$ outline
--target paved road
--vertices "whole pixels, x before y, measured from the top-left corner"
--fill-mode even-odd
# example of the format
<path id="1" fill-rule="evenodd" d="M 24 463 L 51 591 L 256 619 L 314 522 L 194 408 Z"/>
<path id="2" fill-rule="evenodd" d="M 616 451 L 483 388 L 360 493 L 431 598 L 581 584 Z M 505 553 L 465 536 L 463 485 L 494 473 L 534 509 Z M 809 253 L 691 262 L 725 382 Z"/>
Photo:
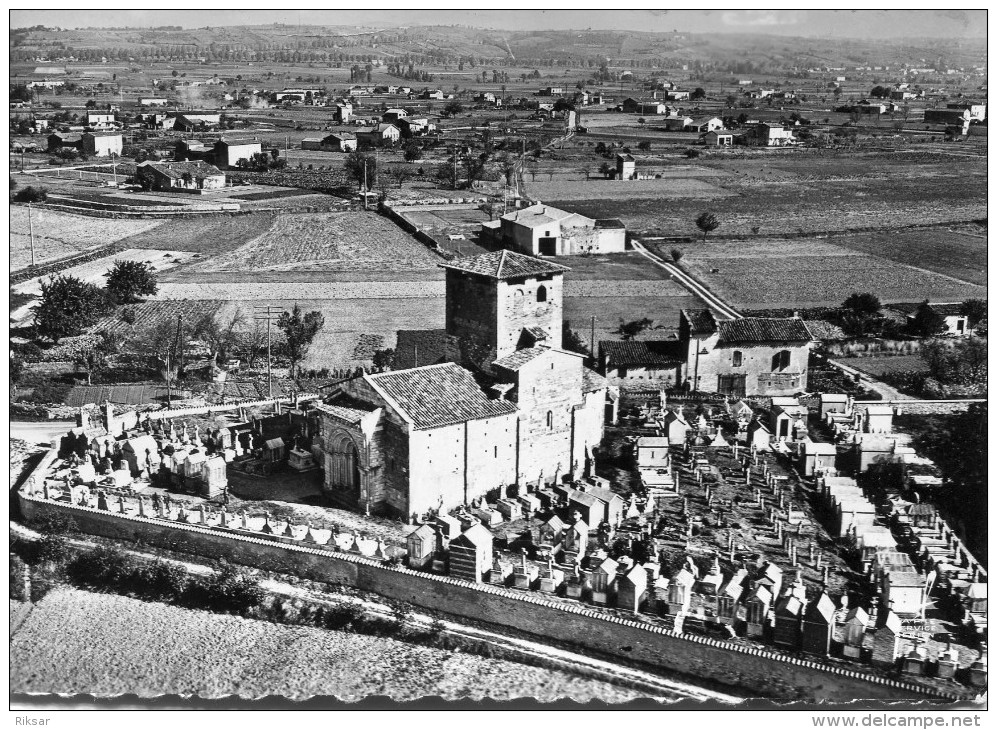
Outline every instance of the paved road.
<path id="1" fill-rule="evenodd" d="M 53 438 L 57 439 L 77 425 L 72 421 L 46 421 L 44 422 L 10 422 L 10 437 L 36 444 L 51 445 Z"/>

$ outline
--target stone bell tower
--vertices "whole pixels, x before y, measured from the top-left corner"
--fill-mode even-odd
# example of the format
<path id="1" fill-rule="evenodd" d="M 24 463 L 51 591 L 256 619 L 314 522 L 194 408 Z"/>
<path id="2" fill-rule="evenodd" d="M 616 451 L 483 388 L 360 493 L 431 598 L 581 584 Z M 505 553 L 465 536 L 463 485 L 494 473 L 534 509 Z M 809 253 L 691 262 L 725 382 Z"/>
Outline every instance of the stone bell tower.
<path id="1" fill-rule="evenodd" d="M 446 332 L 457 344 L 463 364 L 476 367 L 487 367 L 490 362 L 526 347 L 543 344 L 559 348 L 562 343 L 563 309 L 563 275 L 569 268 L 540 259 L 506 250 L 502 250 L 470 258 L 460 259 L 441 265 L 446 271 Z"/>

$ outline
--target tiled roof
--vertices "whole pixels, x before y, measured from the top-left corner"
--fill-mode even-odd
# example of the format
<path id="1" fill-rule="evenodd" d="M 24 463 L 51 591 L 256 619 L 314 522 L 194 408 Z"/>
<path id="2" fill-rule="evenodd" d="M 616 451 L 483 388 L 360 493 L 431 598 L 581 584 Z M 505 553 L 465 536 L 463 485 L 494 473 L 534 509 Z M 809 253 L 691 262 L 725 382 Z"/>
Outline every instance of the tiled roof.
<path id="1" fill-rule="evenodd" d="M 588 393 L 600 390 L 606 388 L 607 384 L 606 378 L 587 367 L 583 367 L 582 372 L 582 384 L 583 392 Z"/>
<path id="2" fill-rule="evenodd" d="M 684 310 L 680 311 L 688 321 L 690 325 L 692 334 L 709 334 L 715 332 L 717 328 L 717 322 L 715 317 L 711 311 L 706 309 Z"/>
<path id="3" fill-rule="evenodd" d="M 489 277 L 499 280 L 525 278 L 551 274 L 560 274 L 571 270 L 567 267 L 507 250 L 502 250 L 467 258 L 463 258 L 441 265 L 441 267 Z"/>
<path id="4" fill-rule="evenodd" d="M 152 163 L 148 163 L 148 167 L 173 179 L 181 179 L 185 173 L 189 174 L 196 179 L 204 177 L 222 176 L 225 174 L 216 167 L 201 160 L 196 161 Z"/>
<path id="5" fill-rule="evenodd" d="M 600 342 L 600 353 L 602 357 L 606 357 L 610 366 L 661 365 L 679 365 L 685 360 L 684 344 L 678 340 L 662 341 L 641 341 L 629 340 L 611 341 Z"/>
<path id="6" fill-rule="evenodd" d="M 724 343 L 798 342 L 810 342 L 813 338 L 802 319 L 796 318 L 777 319 L 773 318 L 739 318 L 734 320 L 719 322 L 719 342 Z"/>
<path id="7" fill-rule="evenodd" d="M 497 366 L 505 369 L 514 371 L 518 369 L 549 351 L 550 347 L 541 346 L 521 349 L 494 361 L 493 364 Z"/>
<path id="8" fill-rule="evenodd" d="M 332 415 L 353 424 L 359 423 L 363 417 L 369 415 L 370 411 L 334 404 L 316 404 L 316 410 Z"/>
<path id="9" fill-rule="evenodd" d="M 431 429 L 477 419 L 502 415 L 515 412 L 515 405 L 506 401 L 490 400 L 484 393 L 468 371 L 453 363 L 442 364 L 366 376 L 367 380 L 378 390 L 393 401 L 412 422 L 415 429 Z"/>

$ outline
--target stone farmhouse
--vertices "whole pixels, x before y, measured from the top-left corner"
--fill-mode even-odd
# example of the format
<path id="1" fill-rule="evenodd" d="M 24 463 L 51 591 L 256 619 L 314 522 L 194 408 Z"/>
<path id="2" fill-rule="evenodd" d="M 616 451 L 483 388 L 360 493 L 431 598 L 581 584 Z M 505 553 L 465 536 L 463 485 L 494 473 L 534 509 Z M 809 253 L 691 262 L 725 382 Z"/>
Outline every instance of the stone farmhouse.
<path id="1" fill-rule="evenodd" d="M 802 319 L 794 318 L 742 318 L 722 320 L 708 310 L 684 310 L 680 313 L 679 340 L 653 341 L 602 341 L 599 347 L 599 368 L 610 386 L 619 388 L 622 398 L 631 393 L 673 388 L 721 393 L 733 396 L 758 395 L 791 395 L 806 389 L 807 367 L 812 336 Z"/>
<path id="2" fill-rule="evenodd" d="M 107 157 L 113 155 L 121 157 L 123 144 L 123 139 L 121 133 L 107 132 L 98 132 L 94 133 L 88 132 L 82 135 L 80 139 L 80 143 L 83 154 L 93 157 Z"/>
<path id="3" fill-rule="evenodd" d="M 532 255 L 552 256 L 591 253 L 610 253 L 623 252 L 626 247 L 626 231 L 622 222 L 616 219 L 596 220 L 538 203 L 531 206 L 508 213 L 497 220 L 483 224 L 482 238 L 497 238 L 504 247 Z"/>
<path id="4" fill-rule="evenodd" d="M 401 515 L 423 514 L 431 510 L 445 511 L 496 492 L 505 497 L 506 487 L 555 482 L 565 476 L 577 478 L 592 472 L 594 451 L 602 439 L 607 388 L 605 379 L 583 366 L 583 356 L 561 349 L 564 267 L 509 251 L 499 251 L 446 263 L 446 338 L 449 352 L 421 355 L 424 366 L 361 376 L 342 383 L 318 408 L 320 445 L 327 494 L 342 506 Z"/>
<path id="5" fill-rule="evenodd" d="M 146 168 L 151 179 L 151 189 L 159 191 L 172 192 L 179 192 L 221 189 L 225 187 L 225 174 L 217 168 L 201 160 L 182 162 L 147 162 L 139 165 L 139 169 Z"/>

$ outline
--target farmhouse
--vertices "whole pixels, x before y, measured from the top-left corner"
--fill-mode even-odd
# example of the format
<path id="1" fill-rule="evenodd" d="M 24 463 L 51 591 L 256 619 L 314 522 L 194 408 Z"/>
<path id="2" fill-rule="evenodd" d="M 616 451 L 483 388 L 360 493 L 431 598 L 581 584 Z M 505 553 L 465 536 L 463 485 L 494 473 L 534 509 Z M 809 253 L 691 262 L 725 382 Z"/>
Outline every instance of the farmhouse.
<path id="1" fill-rule="evenodd" d="M 122 137 L 121 133 L 101 132 L 92 133 L 88 132 L 83 134 L 81 138 L 81 147 L 84 154 L 96 157 L 103 157 L 113 155 L 120 156 L 122 152 Z"/>
<path id="2" fill-rule="evenodd" d="M 854 111 L 863 114 L 874 114 L 881 115 L 886 113 L 887 109 L 886 105 L 879 102 L 871 102 L 868 100 L 862 99 L 853 108 Z"/>
<path id="3" fill-rule="evenodd" d="M 225 174 L 217 168 L 201 160 L 181 162 L 147 162 L 139 165 L 139 169 L 146 169 L 151 179 L 151 189 L 161 191 L 188 191 L 220 189 L 225 187 Z"/>
<path id="4" fill-rule="evenodd" d="M 318 148 L 309 147 L 308 149 L 318 149 L 327 151 L 344 152 L 348 152 L 355 151 L 357 147 L 357 138 L 355 134 L 344 132 L 339 132 L 328 135 L 320 140 L 318 140 Z"/>
<path id="5" fill-rule="evenodd" d="M 221 169 L 228 169 L 236 167 L 243 161 L 248 162 L 254 155 L 262 152 L 262 146 L 260 142 L 247 140 L 229 140 L 221 139 L 216 142 L 213 148 L 213 154 L 214 164 Z"/>
<path id="6" fill-rule="evenodd" d="M 399 108 L 393 108 L 385 111 L 385 112 L 382 116 L 382 121 L 386 123 L 397 123 L 398 121 L 407 117 L 408 113 L 405 109 Z"/>
<path id="7" fill-rule="evenodd" d="M 154 107 L 167 106 L 168 102 L 168 99 L 162 98 L 139 98 L 139 105 L 141 106 Z"/>
<path id="8" fill-rule="evenodd" d="M 218 112 L 184 112 L 176 115 L 176 120 L 174 125 L 174 129 L 188 132 L 219 127 L 221 114 Z"/>
<path id="9" fill-rule="evenodd" d="M 538 203 L 532 206 L 511 212 L 500 218 L 501 245 L 531 255 L 546 255 L 550 256 L 589 253 L 611 253 L 624 251 L 626 246 L 626 232 L 622 223 L 616 219 L 600 220 L 592 219 Z"/>
<path id="10" fill-rule="evenodd" d="M 666 100 L 688 100 L 690 97 L 690 92 L 686 91 L 673 90 L 666 92 Z"/>
<path id="11" fill-rule="evenodd" d="M 89 111 L 86 116 L 86 125 L 93 127 L 108 127 L 114 125 L 116 121 L 114 114 L 109 112 L 95 112 Z"/>
<path id="12" fill-rule="evenodd" d="M 652 99 L 637 99 L 630 97 L 625 100 L 622 104 L 622 109 L 624 113 L 628 113 L 646 115 L 662 115 L 666 113 L 668 107 L 662 102 Z"/>
<path id="13" fill-rule="evenodd" d="M 986 120 L 986 109 L 987 105 L 984 103 L 970 102 L 947 103 L 946 108 L 950 110 L 965 110 L 969 112 L 971 122 L 982 122 Z"/>
<path id="14" fill-rule="evenodd" d="M 687 127 L 693 123 L 693 118 L 683 115 L 678 115 L 676 116 L 669 116 L 664 119 L 662 124 L 662 128 L 668 131 L 684 131 Z"/>
<path id="15" fill-rule="evenodd" d="M 714 130 L 700 136 L 705 146 L 720 147 L 728 147 L 733 145 L 734 134 L 723 130 Z"/>
<path id="16" fill-rule="evenodd" d="M 415 136 L 419 136 L 435 130 L 436 125 L 429 122 L 428 118 L 417 118 L 408 117 L 399 120 L 395 125 L 402 131 L 402 135 L 408 137 Z"/>
<path id="17" fill-rule="evenodd" d="M 389 145 L 398 142 L 401 136 L 401 132 L 399 128 L 393 124 L 381 123 L 375 127 L 371 128 L 357 130 L 356 135 L 358 142 L 372 146 L 376 146 Z"/>
<path id="18" fill-rule="evenodd" d="M 962 128 L 964 133 L 968 129 L 972 116 L 971 112 L 967 109 L 930 109 L 924 111 L 924 122 L 927 124 L 942 124 L 956 126 Z"/>
<path id="19" fill-rule="evenodd" d="M 362 376 L 342 383 L 319 409 L 322 459 L 325 470 L 325 491 L 340 505 L 404 515 L 453 508 L 506 486 L 556 482 L 565 476 L 580 477 L 591 469 L 592 453 L 602 439 L 606 381 L 583 366 L 582 356 L 561 349 L 563 275 L 567 268 L 506 250 L 446 263 L 446 333 L 456 341 L 461 364 L 449 362 Z"/>
<path id="20" fill-rule="evenodd" d="M 353 104 L 347 101 L 340 100 L 335 103 L 335 108 L 334 117 L 335 121 L 341 124 L 345 124 L 349 122 L 353 113 Z"/>
<path id="21" fill-rule="evenodd" d="M 784 146 L 793 144 L 796 141 L 791 130 L 787 129 L 781 125 L 776 125 L 765 123 L 759 123 L 754 128 L 749 136 L 750 141 L 754 144 L 760 146 Z"/>
<path id="22" fill-rule="evenodd" d="M 962 336 L 970 333 L 971 329 L 968 322 L 968 317 L 962 313 L 962 303 L 929 303 L 929 308 L 936 314 L 944 319 L 945 329 L 942 334 Z M 909 326 L 915 322 L 921 304 L 893 304 L 886 309 L 901 312 L 904 316 Z"/>
<path id="23" fill-rule="evenodd" d="M 722 130 L 724 127 L 723 121 L 717 117 L 700 117 L 694 119 L 686 126 L 686 130 L 690 131 L 694 131 L 702 134 L 718 130 Z"/>
<path id="24" fill-rule="evenodd" d="M 62 148 L 74 148 L 79 149 L 81 146 L 81 135 L 61 132 L 54 132 L 47 137 L 47 147 L 48 151 L 56 151 Z"/>
<path id="25" fill-rule="evenodd" d="M 653 341 L 645 340 L 623 340 L 599 342 L 599 368 L 610 386 L 620 387 L 621 391 L 637 389 L 647 390 L 673 388 L 681 383 L 682 369 L 685 362 L 685 344 L 676 340 Z"/>
<path id="26" fill-rule="evenodd" d="M 802 319 L 748 318 L 720 321 L 708 310 L 683 310 L 680 315 L 680 340 L 686 344 L 685 385 L 690 389 L 711 391 L 739 396 L 748 394 L 767 395 L 793 394 L 806 388 L 807 368 L 812 337 Z"/>
<path id="27" fill-rule="evenodd" d="M 637 175 L 636 170 L 636 162 L 633 155 L 626 153 L 616 155 L 616 179 L 621 180 L 629 180 L 636 179 Z"/>

